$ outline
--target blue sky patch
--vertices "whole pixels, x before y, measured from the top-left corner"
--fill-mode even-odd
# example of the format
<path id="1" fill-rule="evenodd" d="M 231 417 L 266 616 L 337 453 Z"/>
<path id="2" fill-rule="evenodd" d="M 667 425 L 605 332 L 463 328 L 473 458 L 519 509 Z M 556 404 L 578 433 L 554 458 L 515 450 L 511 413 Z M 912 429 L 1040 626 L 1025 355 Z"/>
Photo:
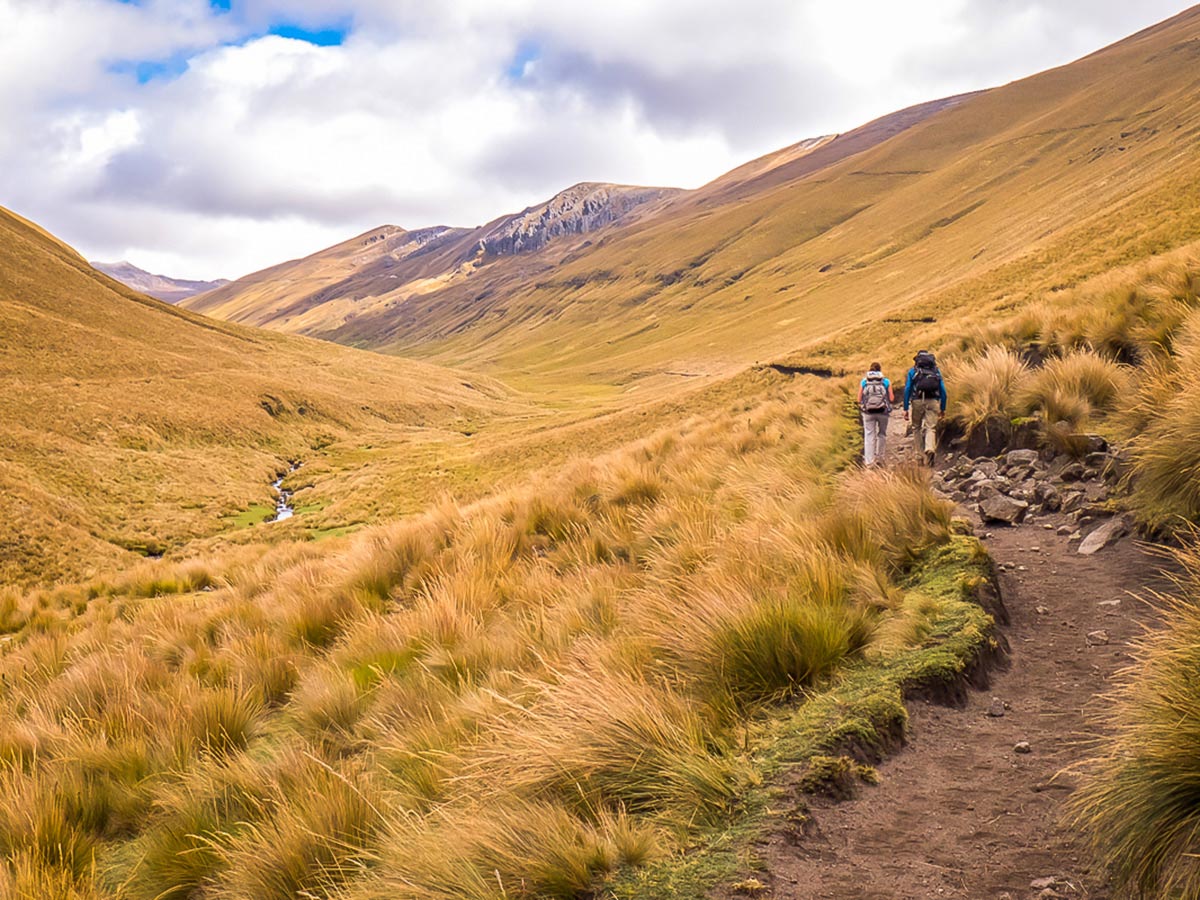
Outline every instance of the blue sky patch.
<path id="1" fill-rule="evenodd" d="M 273 26 L 268 30 L 268 34 L 304 41 L 317 46 L 338 46 L 342 44 L 350 30 L 348 26 L 330 27 L 319 29 L 309 29 L 301 26 L 289 24 L 278 24 Z"/>
<path id="2" fill-rule="evenodd" d="M 526 65 L 540 58 L 542 54 L 542 49 L 539 42 L 527 39 L 520 42 L 505 71 L 508 78 L 514 81 L 522 79 L 524 75 Z"/>
<path id="3" fill-rule="evenodd" d="M 177 78 L 188 69 L 189 54 L 179 54 L 162 60 L 121 60 L 110 64 L 107 70 L 119 75 L 133 75 L 138 83 L 143 85 L 155 80 L 168 81 Z"/>

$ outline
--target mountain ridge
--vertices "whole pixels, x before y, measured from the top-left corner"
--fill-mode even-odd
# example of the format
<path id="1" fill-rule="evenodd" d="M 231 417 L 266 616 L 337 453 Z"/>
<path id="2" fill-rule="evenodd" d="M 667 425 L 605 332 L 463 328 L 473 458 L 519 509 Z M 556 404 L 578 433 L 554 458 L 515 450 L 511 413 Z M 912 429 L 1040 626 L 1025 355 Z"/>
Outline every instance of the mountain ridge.
<path id="1" fill-rule="evenodd" d="M 224 286 L 230 283 L 230 279 L 200 280 L 181 279 L 158 274 L 154 274 L 138 267 L 127 261 L 112 263 L 89 261 L 89 265 L 106 275 L 139 292 L 173 304 L 200 293 Z"/>
<path id="2" fill-rule="evenodd" d="M 627 385 L 635 372 L 730 372 L 764 358 L 796 355 L 829 325 L 850 327 L 867 303 L 877 316 L 897 318 L 906 306 L 957 304 L 966 293 L 997 303 L 1014 292 L 1048 290 L 1063 278 L 1039 274 L 1038 259 L 1063 259 L 1067 281 L 1083 278 L 1140 254 L 1179 245 L 1200 235 L 1187 196 L 1192 170 L 1197 87 L 1191 68 L 1178 63 L 1198 38 L 1200 18 L 1196 8 L 1067 65 L 992 89 L 914 105 L 834 137 L 815 138 L 743 165 L 696 191 L 679 194 L 588 236 L 567 236 L 532 253 L 469 262 L 437 246 L 404 266 L 323 273 L 313 264 L 304 291 L 233 283 L 202 312 L 352 345 L 483 369 L 504 376 Z M 1144 220 L 1133 208 L 1153 194 L 1163 216 Z"/>

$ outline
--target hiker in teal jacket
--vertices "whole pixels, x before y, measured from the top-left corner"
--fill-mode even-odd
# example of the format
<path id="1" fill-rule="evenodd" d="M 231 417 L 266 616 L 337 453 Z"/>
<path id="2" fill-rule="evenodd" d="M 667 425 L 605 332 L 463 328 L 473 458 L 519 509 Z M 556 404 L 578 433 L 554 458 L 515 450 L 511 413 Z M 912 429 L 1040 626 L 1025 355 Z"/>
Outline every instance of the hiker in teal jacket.
<path id="1" fill-rule="evenodd" d="M 885 462 L 888 422 L 894 399 L 890 381 L 883 376 L 880 363 L 873 362 L 870 369 L 861 381 L 857 397 L 864 428 L 864 464 L 868 467 L 883 466 Z"/>
<path id="2" fill-rule="evenodd" d="M 914 358 L 914 366 L 908 371 L 903 402 L 905 420 L 909 419 L 911 405 L 911 418 L 913 429 L 914 448 L 918 460 L 930 466 L 934 465 L 937 440 L 936 429 L 941 415 L 946 411 L 947 396 L 944 381 L 932 353 L 921 349 Z"/>

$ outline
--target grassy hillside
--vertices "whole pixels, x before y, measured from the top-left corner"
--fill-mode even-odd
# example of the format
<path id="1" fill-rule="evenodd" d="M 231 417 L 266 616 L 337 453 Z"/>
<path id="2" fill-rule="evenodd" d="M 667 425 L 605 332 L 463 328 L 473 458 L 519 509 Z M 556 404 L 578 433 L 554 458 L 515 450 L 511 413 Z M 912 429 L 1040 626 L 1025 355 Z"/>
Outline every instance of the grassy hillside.
<path id="1" fill-rule="evenodd" d="M 394 450 L 448 431 L 457 436 L 466 425 L 516 407 L 497 385 L 426 365 L 368 355 L 325 344 L 216 323 L 141 296 L 96 273 L 69 248 L 17 217 L 0 211 L 0 518 L 7 524 L 0 536 L 0 582 L 84 575 L 100 566 L 126 565 L 139 554 L 179 550 L 188 540 L 231 530 L 230 516 L 272 503 L 269 483 L 294 460 L 337 465 L 355 445 L 373 440 Z"/>
<path id="2" fill-rule="evenodd" d="M 1076 64 L 999 90 L 905 111 L 851 134 L 786 149 L 595 236 L 450 270 L 410 232 L 381 228 L 309 259 L 275 268 L 216 300 L 305 330 L 501 374 L 505 382 L 201 317 L 148 300 L 96 275 L 68 248 L 16 216 L 0 215 L 0 518 L 11 524 L 0 549 L 0 895 L 100 900 L 467 899 L 700 896 L 727 863 L 706 839 L 735 825 L 747 841 L 778 812 L 766 786 L 810 762 L 868 780 L 873 773 L 845 755 L 881 753 L 904 735 L 906 685 L 954 680 L 993 647 L 990 616 L 972 600 L 989 576 L 986 556 L 917 473 L 856 471 L 857 432 L 842 373 L 877 355 L 892 374 L 921 342 L 940 351 L 961 428 L 1033 418 L 1065 450 L 1085 428 L 1130 441 L 1131 505 L 1149 527 L 1200 514 L 1190 376 L 1197 351 L 1197 80 L 1198 10 Z M 1147 896 L 1172 896 L 1194 859 L 1157 801 L 1161 787 L 1130 754 L 1145 747 L 1186 787 L 1195 753 L 1172 738 L 1182 702 L 1129 718 L 1089 794 L 1104 812 L 1115 782 L 1146 815 L 1139 822 L 1082 806 L 1103 857 Z M 251 525 L 290 459 L 299 515 L 283 524 Z M 1163 822 L 1177 869 L 1140 867 L 1136 852 Z M 1168 645 L 1159 682 L 1190 698 L 1187 655 Z M 397 295 L 371 291 L 407 265 L 428 268 Z M 753 366 L 756 358 L 829 372 Z"/>
<path id="3" fill-rule="evenodd" d="M 724 374 L 756 361 L 789 355 L 869 317 L 892 320 L 891 335 L 911 330 L 911 319 L 944 316 L 967 304 L 1016 301 L 1200 237 L 1196 190 L 1200 161 L 1194 151 L 1200 120 L 1194 47 L 1200 35 L 1200 12 L 1194 10 L 1073 64 L 987 92 L 900 113 L 830 141 L 817 142 L 756 176 L 744 170 L 670 202 L 653 215 L 538 267 L 534 259 L 464 272 L 441 284 L 398 286 L 339 325 L 314 322 L 306 331 L 344 343 L 388 349 L 504 374 L 519 385 L 605 384 L 619 390 L 649 379 L 651 384 Z"/>

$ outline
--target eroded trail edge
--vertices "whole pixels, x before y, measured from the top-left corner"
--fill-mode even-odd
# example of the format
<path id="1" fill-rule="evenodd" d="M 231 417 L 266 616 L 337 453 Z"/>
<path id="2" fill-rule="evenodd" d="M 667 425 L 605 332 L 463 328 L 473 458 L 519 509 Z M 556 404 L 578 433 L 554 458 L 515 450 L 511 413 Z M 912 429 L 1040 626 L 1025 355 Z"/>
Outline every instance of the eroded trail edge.
<path id="1" fill-rule="evenodd" d="M 1131 595 L 1157 583 L 1160 561 L 1127 537 L 1091 556 L 1080 555 L 1066 534 L 1057 533 L 1065 517 L 1045 514 L 1033 522 L 1011 527 L 977 527 L 1000 571 L 999 582 L 1011 622 L 1002 628 L 1011 650 L 1006 669 L 993 673 L 989 690 L 970 692 L 961 708 L 913 701 L 907 746 L 879 766 L 881 782 L 840 803 L 811 799 L 812 823 L 803 841 L 790 841 L 781 833 L 758 848 L 766 866 L 769 896 L 831 900 L 925 898 L 1108 897 L 1102 873 L 1093 871 L 1079 840 L 1060 823 L 1064 804 L 1078 780 L 1071 770 L 1086 756 L 1099 698 L 1117 672 L 1131 661 L 1129 644 L 1154 612 Z"/>

